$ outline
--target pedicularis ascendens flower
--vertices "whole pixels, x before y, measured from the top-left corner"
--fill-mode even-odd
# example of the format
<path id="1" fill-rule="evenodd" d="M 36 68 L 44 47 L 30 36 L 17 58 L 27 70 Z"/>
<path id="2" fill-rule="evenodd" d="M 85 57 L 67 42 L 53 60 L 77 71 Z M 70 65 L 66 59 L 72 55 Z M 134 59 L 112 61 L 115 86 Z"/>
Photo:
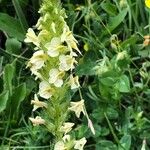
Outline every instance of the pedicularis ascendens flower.
<path id="1" fill-rule="evenodd" d="M 54 149 L 66 149 L 68 150 L 73 148 L 77 149 L 82 150 L 87 140 L 84 138 L 76 140 L 73 136 L 71 139 L 71 135 L 66 135 L 73 129 L 74 123 L 67 122 L 69 110 L 74 111 L 77 117 L 79 118 L 81 112 L 87 117 L 88 121 L 90 120 L 85 109 L 84 104 L 84 100 L 77 102 L 72 102 L 70 107 L 70 91 L 74 89 L 79 88 L 80 85 L 78 80 L 78 76 L 75 76 L 73 70 L 77 64 L 76 58 L 80 52 L 77 45 L 77 41 L 70 30 L 65 21 L 66 15 L 64 9 L 61 8 L 60 0 L 43 0 L 43 3 L 39 11 L 40 17 L 36 25 L 37 33 L 34 32 L 33 29 L 29 28 L 26 37 L 25 42 L 34 44 L 35 48 L 34 47 L 35 51 L 33 55 L 29 60 L 27 65 L 36 79 L 39 79 L 39 89 L 38 96 L 35 94 L 34 100 L 30 101 L 33 106 L 33 112 L 39 108 L 43 108 L 42 119 L 39 115 L 35 118 L 29 118 L 34 125 L 45 125 L 50 132 L 55 136 L 56 142 Z M 93 133 L 95 133 L 91 122 L 89 127 L 90 127 Z M 41 96 L 46 101 L 39 100 Z"/>

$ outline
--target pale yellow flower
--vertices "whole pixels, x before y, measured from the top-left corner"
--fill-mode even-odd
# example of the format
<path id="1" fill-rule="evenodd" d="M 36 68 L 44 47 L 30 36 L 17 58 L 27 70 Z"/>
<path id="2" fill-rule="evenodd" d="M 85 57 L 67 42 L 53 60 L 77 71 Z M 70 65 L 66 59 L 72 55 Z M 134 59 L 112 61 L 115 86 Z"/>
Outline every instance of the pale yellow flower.
<path id="1" fill-rule="evenodd" d="M 46 62 L 47 57 L 43 50 L 38 50 L 40 51 L 36 51 L 30 59 L 27 65 L 27 67 L 31 67 L 30 68 L 33 73 L 40 69 L 44 66 L 45 60 Z"/>
<path id="2" fill-rule="evenodd" d="M 76 139 L 75 144 L 74 149 L 81 150 L 83 150 L 83 148 L 87 141 L 85 137 L 81 138 L 83 139 L 77 140 Z"/>
<path id="3" fill-rule="evenodd" d="M 44 81 L 42 81 L 39 85 L 39 95 L 44 98 L 47 99 L 48 99 L 53 95 L 54 89 L 52 88 L 51 87 L 48 82 Z"/>
<path id="4" fill-rule="evenodd" d="M 71 104 L 71 107 L 69 107 L 69 110 L 74 111 L 77 117 L 79 118 L 82 111 L 84 115 L 86 114 L 84 106 L 84 100 L 82 99 L 82 100 L 77 102 L 73 102 L 69 103 Z"/>
<path id="5" fill-rule="evenodd" d="M 70 75 L 70 81 L 69 82 L 71 86 L 71 89 L 75 89 L 80 87 L 79 80 L 78 82 L 79 78 L 78 76 L 74 77 L 72 76 L 74 75 Z"/>
<path id="6" fill-rule="evenodd" d="M 60 72 L 58 69 L 54 68 L 50 70 L 49 73 L 49 83 L 51 83 L 55 85 L 57 87 L 61 87 L 63 83 L 62 77 L 64 76 L 64 72 Z"/>
<path id="7" fill-rule="evenodd" d="M 65 147 L 65 145 L 63 141 L 59 141 L 55 144 L 54 149 L 55 150 L 66 150 Z"/>
<path id="8" fill-rule="evenodd" d="M 65 24 L 62 35 L 61 36 L 61 40 L 62 44 L 64 42 L 66 42 L 70 51 L 72 51 L 72 49 L 73 49 L 77 50 L 80 54 L 79 48 L 78 50 L 77 44 L 78 42 L 77 41 L 74 37 L 71 31 L 70 31 L 68 26 L 66 25 Z"/>
<path id="9" fill-rule="evenodd" d="M 38 38 L 35 34 L 35 33 L 32 28 L 29 28 L 27 31 L 26 37 L 24 41 L 24 42 L 28 43 L 32 43 L 38 47 L 39 47 L 39 42 Z"/>
<path id="10" fill-rule="evenodd" d="M 62 71 L 67 71 L 71 69 L 71 70 L 74 69 L 75 65 L 74 67 L 74 63 L 78 63 L 77 62 L 74 57 L 73 57 L 69 55 L 60 55 L 59 58 L 60 63 L 59 66 L 59 70 Z"/>
<path id="11" fill-rule="evenodd" d="M 45 120 L 40 117 L 41 116 L 36 116 L 36 118 L 30 118 L 32 117 L 29 118 L 30 120 L 33 124 L 35 126 L 43 124 L 45 124 Z"/>
<path id="12" fill-rule="evenodd" d="M 63 134 L 65 134 L 71 131 L 73 126 L 74 126 L 74 123 L 67 122 L 63 124 L 64 125 L 60 127 L 60 131 L 63 132 L 65 133 Z"/>
<path id="13" fill-rule="evenodd" d="M 45 44 L 45 48 L 46 47 L 48 51 L 47 52 L 49 56 L 53 57 L 57 57 L 59 55 L 59 51 L 63 48 L 65 47 L 62 45 L 61 44 L 61 39 L 58 37 L 53 37 L 55 38 L 51 38 L 53 39 L 48 43 Z"/>
<path id="14" fill-rule="evenodd" d="M 39 101 L 39 100 L 36 94 L 34 96 L 34 100 L 31 100 L 31 104 L 35 105 L 34 106 L 32 111 L 34 111 L 39 108 L 42 107 L 43 109 L 43 107 L 47 108 L 47 104 L 45 102 Z"/>

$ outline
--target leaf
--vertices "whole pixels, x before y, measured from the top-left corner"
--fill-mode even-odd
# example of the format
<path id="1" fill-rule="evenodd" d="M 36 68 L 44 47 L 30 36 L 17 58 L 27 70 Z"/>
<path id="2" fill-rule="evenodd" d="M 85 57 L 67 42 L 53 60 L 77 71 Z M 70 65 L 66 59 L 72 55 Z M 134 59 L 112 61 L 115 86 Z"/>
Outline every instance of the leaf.
<path id="1" fill-rule="evenodd" d="M 97 143 L 99 144 L 96 144 L 96 150 L 117 150 L 117 148 L 115 144 L 113 144 L 113 142 L 106 140 L 101 140 Z"/>
<path id="2" fill-rule="evenodd" d="M 14 37 L 21 41 L 23 41 L 25 36 L 25 32 L 23 32 L 22 28 L 19 21 L 16 19 L 4 13 L 0 13 L 0 30 L 1 30 L 7 33 L 10 37 Z"/>
<path id="3" fill-rule="evenodd" d="M 26 89 L 27 87 L 26 96 L 27 96 L 31 93 L 34 88 L 36 88 L 37 84 L 37 82 L 30 78 L 29 77 L 26 81 Z"/>
<path id="4" fill-rule="evenodd" d="M 128 77 L 126 75 L 122 75 L 119 80 L 116 84 L 117 89 L 121 92 L 125 93 L 130 92 L 130 83 Z"/>
<path id="5" fill-rule="evenodd" d="M 148 47 L 147 48 L 141 51 L 138 51 L 138 54 L 141 56 L 139 57 L 146 58 L 150 57 L 150 51 Z"/>
<path id="6" fill-rule="evenodd" d="M 119 150 L 124 150 L 125 149 L 125 150 L 130 150 L 130 147 L 131 147 L 131 136 L 130 135 L 125 135 L 121 138 L 120 142 L 121 146 L 119 146 Z M 123 146 L 121 147 L 121 146 Z M 124 147 L 122 148 L 122 147 Z M 123 148 L 125 148 L 123 149 Z"/>
<path id="7" fill-rule="evenodd" d="M 4 81 L 4 90 L 8 90 L 11 96 L 12 92 L 12 80 L 14 76 L 15 70 L 15 65 L 14 67 L 15 63 L 11 63 L 13 64 L 7 64 L 4 69 L 3 79 Z"/>
<path id="8" fill-rule="evenodd" d="M 80 61 L 78 67 L 77 65 L 75 72 L 76 70 L 76 74 L 79 76 L 86 75 L 94 75 L 96 72 L 95 68 L 96 64 L 96 57 L 94 53 L 90 51 L 88 51 L 85 55 Z"/>
<path id="9" fill-rule="evenodd" d="M 106 77 L 104 78 L 100 78 L 100 82 L 104 85 L 108 86 L 112 86 L 115 82 L 115 79 L 111 77 Z"/>
<path id="10" fill-rule="evenodd" d="M 17 111 L 18 111 L 20 104 L 25 98 L 26 96 L 26 83 L 23 83 L 21 84 L 17 87 L 15 88 L 13 94 L 11 98 L 11 106 L 12 114 L 16 112 Z"/>
<path id="11" fill-rule="evenodd" d="M 124 19 L 128 11 L 126 10 L 128 9 L 125 9 L 121 11 L 117 16 L 113 17 L 112 16 L 107 26 L 105 27 L 111 32 L 119 26 Z M 109 31 L 104 31 L 103 35 L 104 33 L 104 35 L 109 33 L 107 32 Z"/>
<path id="12" fill-rule="evenodd" d="M 136 35 L 132 35 L 131 37 L 124 41 L 120 44 L 122 48 L 123 49 L 128 47 L 126 46 L 135 45 L 138 39 L 138 36 Z"/>
<path id="13" fill-rule="evenodd" d="M 101 4 L 101 8 L 105 11 L 110 15 L 115 16 L 117 12 L 117 10 L 115 6 L 116 5 L 111 4 L 113 3 L 107 2 L 102 2 Z"/>
<path id="14" fill-rule="evenodd" d="M 5 45 L 6 49 L 6 51 L 7 51 L 12 54 L 19 54 L 20 53 L 21 45 L 21 41 L 20 43 L 17 39 L 13 38 L 8 38 L 6 41 Z"/>
<path id="15" fill-rule="evenodd" d="M 117 111 L 113 108 L 112 107 L 108 107 L 106 111 L 108 112 L 106 112 L 110 120 L 111 119 L 117 119 L 119 115 Z"/>
<path id="16" fill-rule="evenodd" d="M 0 114 L 4 109 L 5 111 L 6 105 L 7 107 L 7 103 L 9 96 L 9 92 L 8 91 L 4 91 L 1 95 L 0 93 Z"/>

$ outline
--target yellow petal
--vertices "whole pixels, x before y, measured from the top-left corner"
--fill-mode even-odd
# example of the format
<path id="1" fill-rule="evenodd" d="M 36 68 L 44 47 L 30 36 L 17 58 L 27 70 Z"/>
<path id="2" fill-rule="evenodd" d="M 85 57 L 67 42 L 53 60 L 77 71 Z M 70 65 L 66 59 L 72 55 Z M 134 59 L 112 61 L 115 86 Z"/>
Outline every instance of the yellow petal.
<path id="1" fill-rule="evenodd" d="M 150 0 L 145 0 L 145 4 L 149 9 L 150 7 Z"/>

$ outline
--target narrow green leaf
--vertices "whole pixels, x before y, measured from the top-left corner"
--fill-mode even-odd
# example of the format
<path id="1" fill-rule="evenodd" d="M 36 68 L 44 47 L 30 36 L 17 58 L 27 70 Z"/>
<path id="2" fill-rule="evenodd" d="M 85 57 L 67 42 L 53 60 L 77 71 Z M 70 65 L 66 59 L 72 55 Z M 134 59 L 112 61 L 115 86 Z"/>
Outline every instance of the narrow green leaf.
<path id="1" fill-rule="evenodd" d="M 126 9 L 122 10 L 117 16 L 113 17 L 111 17 L 109 22 L 107 26 L 105 27 L 111 32 L 115 29 L 122 23 L 124 19 L 127 14 L 128 10 Z M 104 33 L 104 35 L 109 33 L 107 32 L 109 31 L 104 31 L 103 35 Z"/>
<path id="2" fill-rule="evenodd" d="M 133 45 L 137 42 L 138 38 L 136 35 L 132 35 L 131 37 L 121 43 L 121 47 L 124 48 L 126 48 L 128 46 Z"/>
<path id="3" fill-rule="evenodd" d="M 4 109 L 5 111 L 6 105 L 7 107 L 7 103 L 9 96 L 9 92 L 8 91 L 4 91 L 1 95 L 0 93 L 0 114 Z"/>
<path id="4" fill-rule="evenodd" d="M 118 13 L 117 12 L 116 6 L 109 2 L 102 2 L 101 4 L 101 8 L 105 11 L 110 15 L 114 16 Z"/>
<path id="5" fill-rule="evenodd" d="M 18 111 L 20 104 L 25 98 L 26 96 L 26 83 L 23 83 L 21 84 L 17 87 L 15 88 L 13 94 L 12 93 L 11 104 L 11 108 L 12 114 L 16 112 L 17 111 Z"/>
<path id="6" fill-rule="evenodd" d="M 4 13 L 0 13 L 0 30 L 1 30 L 7 33 L 10 37 L 14 37 L 21 41 L 23 41 L 25 36 L 25 32 L 23 31 L 19 21 L 16 19 Z"/>
<path id="7" fill-rule="evenodd" d="M 4 69 L 3 79 L 4 81 L 4 90 L 8 90 L 11 96 L 12 92 L 12 80 L 14 76 L 15 68 L 14 64 L 15 66 L 14 62 L 13 64 L 7 64 Z"/>
<path id="8" fill-rule="evenodd" d="M 12 0 L 12 2 L 16 11 L 18 17 L 23 31 L 26 32 L 27 28 L 28 30 L 28 25 L 25 17 L 19 2 L 18 0 Z"/>

